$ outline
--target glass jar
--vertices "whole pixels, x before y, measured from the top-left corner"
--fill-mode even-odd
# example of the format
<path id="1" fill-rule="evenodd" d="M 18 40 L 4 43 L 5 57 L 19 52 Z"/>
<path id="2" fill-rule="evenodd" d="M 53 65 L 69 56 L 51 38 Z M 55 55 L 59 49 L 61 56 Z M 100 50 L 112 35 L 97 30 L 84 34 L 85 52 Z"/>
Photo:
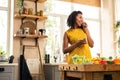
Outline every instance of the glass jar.
<path id="1" fill-rule="evenodd" d="M 40 10 L 40 16 L 41 16 L 45 15 L 43 14 L 43 10 Z"/>
<path id="2" fill-rule="evenodd" d="M 33 15 L 33 9 L 32 8 L 28 8 L 28 15 Z"/>

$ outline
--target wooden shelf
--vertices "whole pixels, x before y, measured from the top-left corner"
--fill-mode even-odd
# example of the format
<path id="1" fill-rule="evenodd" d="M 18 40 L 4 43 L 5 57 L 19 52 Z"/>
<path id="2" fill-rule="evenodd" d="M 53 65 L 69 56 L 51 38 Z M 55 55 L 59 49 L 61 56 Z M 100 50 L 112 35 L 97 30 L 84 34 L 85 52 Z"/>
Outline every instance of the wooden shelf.
<path id="1" fill-rule="evenodd" d="M 37 1 L 40 3 L 42 3 L 48 0 L 39 0 Z M 25 1 L 30 1 L 34 2 L 38 0 L 28 0 L 27 0 Z"/>
<path id="2" fill-rule="evenodd" d="M 49 37 L 45 35 L 43 36 L 37 34 L 35 35 L 31 35 L 27 34 L 29 35 L 21 34 L 14 34 L 14 37 L 17 38 L 45 38 Z"/>
<path id="3" fill-rule="evenodd" d="M 48 18 L 45 16 L 39 16 L 33 15 L 21 14 L 15 14 L 15 18 L 26 18 L 36 20 L 34 19 L 45 20 Z"/>

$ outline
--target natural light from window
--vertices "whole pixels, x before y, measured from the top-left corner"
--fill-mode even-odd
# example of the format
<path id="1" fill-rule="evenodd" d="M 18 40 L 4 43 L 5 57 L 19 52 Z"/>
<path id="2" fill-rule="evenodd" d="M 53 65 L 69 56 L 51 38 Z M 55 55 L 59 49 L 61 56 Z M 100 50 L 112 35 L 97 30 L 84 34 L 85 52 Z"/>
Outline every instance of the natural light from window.
<path id="1" fill-rule="evenodd" d="M 94 7 L 85 5 L 77 4 L 72 4 L 68 2 L 53 0 L 50 2 L 51 1 L 47 1 L 46 5 L 51 4 L 53 5 L 49 6 L 46 6 L 45 9 L 47 16 L 48 14 L 48 19 L 46 23 L 46 30 L 48 31 L 47 34 L 49 36 L 47 41 L 46 52 L 47 50 L 46 54 L 51 54 L 49 55 L 55 56 L 57 54 L 62 54 L 60 55 L 64 54 L 62 52 L 62 47 L 63 35 L 64 33 L 68 28 L 66 24 L 66 21 L 68 16 L 71 12 L 75 10 L 79 10 L 83 12 L 83 16 L 85 20 L 88 24 L 91 35 L 95 43 L 94 48 L 91 49 L 92 55 L 94 57 L 96 57 L 96 54 L 101 52 L 100 32 L 100 11 L 98 7 Z M 62 55 L 61 57 L 63 58 Z M 50 42 L 51 41 L 53 42 Z"/>
<path id="2" fill-rule="evenodd" d="M 0 3 L 0 31 L 1 29 L 0 34 L 0 46 L 5 50 L 7 50 L 7 36 L 8 32 L 7 34 L 8 30 L 7 32 L 8 28 L 8 0 L 1 0 Z"/>

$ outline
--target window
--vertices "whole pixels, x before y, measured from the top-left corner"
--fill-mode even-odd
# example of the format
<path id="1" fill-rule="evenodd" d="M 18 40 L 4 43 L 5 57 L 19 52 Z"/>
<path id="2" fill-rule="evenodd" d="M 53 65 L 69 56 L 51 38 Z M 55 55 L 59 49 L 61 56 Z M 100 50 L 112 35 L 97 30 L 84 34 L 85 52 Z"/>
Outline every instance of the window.
<path id="1" fill-rule="evenodd" d="M 8 51 L 9 47 L 8 49 L 9 44 L 9 40 L 8 37 L 10 33 L 9 34 L 10 30 L 9 32 L 10 28 L 9 20 L 10 22 L 10 17 L 9 13 L 10 11 L 9 7 L 10 7 L 11 0 L 1 0 L 0 3 L 0 31 L 1 29 L 0 34 L 0 46 L 4 49 L 2 50 Z"/>
<path id="2" fill-rule="evenodd" d="M 47 52 L 46 53 L 51 55 L 54 56 L 61 54 L 61 56 L 63 56 L 62 50 L 63 36 L 64 33 L 68 28 L 66 24 L 66 21 L 68 16 L 71 12 L 75 10 L 79 10 L 83 12 L 83 16 L 84 16 L 86 22 L 88 23 L 90 32 L 91 32 L 91 35 L 95 42 L 95 47 L 91 49 L 93 58 L 95 55 L 96 57 L 96 53 L 100 53 L 101 52 L 100 35 L 100 14 L 99 7 L 93 7 L 85 5 L 73 3 L 66 2 L 62 1 L 53 0 L 51 1 L 47 1 L 45 7 L 46 14 L 48 17 L 48 19 L 46 23 L 46 28 L 48 32 L 47 33 L 48 36 L 46 50 Z M 64 57 L 60 58 L 62 59 Z M 62 3 L 62 7 L 61 5 Z M 94 15 L 91 15 L 92 14 Z M 95 33 L 97 34 L 94 34 Z"/>
<path id="3" fill-rule="evenodd" d="M 115 0 L 115 20 L 116 22 L 120 21 L 120 8 L 118 7 L 120 7 L 119 3 L 120 5 L 120 0 Z M 116 49 L 115 47 L 116 50 L 116 54 L 117 52 L 116 56 L 120 56 L 120 49 L 117 47 L 119 46 L 118 43 L 118 41 L 116 45 L 115 43 Z M 114 40 L 119 40 L 120 35 L 119 31 L 120 33 L 120 27 L 117 33 L 115 38 L 117 38 Z"/>

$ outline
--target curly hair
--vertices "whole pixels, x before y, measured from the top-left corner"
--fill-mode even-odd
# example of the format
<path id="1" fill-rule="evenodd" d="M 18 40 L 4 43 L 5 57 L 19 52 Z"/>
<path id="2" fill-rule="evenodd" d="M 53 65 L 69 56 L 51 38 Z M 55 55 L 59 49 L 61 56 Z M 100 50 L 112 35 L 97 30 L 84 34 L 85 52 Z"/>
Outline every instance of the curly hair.
<path id="1" fill-rule="evenodd" d="M 82 14 L 82 12 L 80 11 L 73 11 L 69 16 L 67 20 L 67 25 L 72 28 L 74 27 L 76 21 L 76 17 L 78 14 Z"/>

